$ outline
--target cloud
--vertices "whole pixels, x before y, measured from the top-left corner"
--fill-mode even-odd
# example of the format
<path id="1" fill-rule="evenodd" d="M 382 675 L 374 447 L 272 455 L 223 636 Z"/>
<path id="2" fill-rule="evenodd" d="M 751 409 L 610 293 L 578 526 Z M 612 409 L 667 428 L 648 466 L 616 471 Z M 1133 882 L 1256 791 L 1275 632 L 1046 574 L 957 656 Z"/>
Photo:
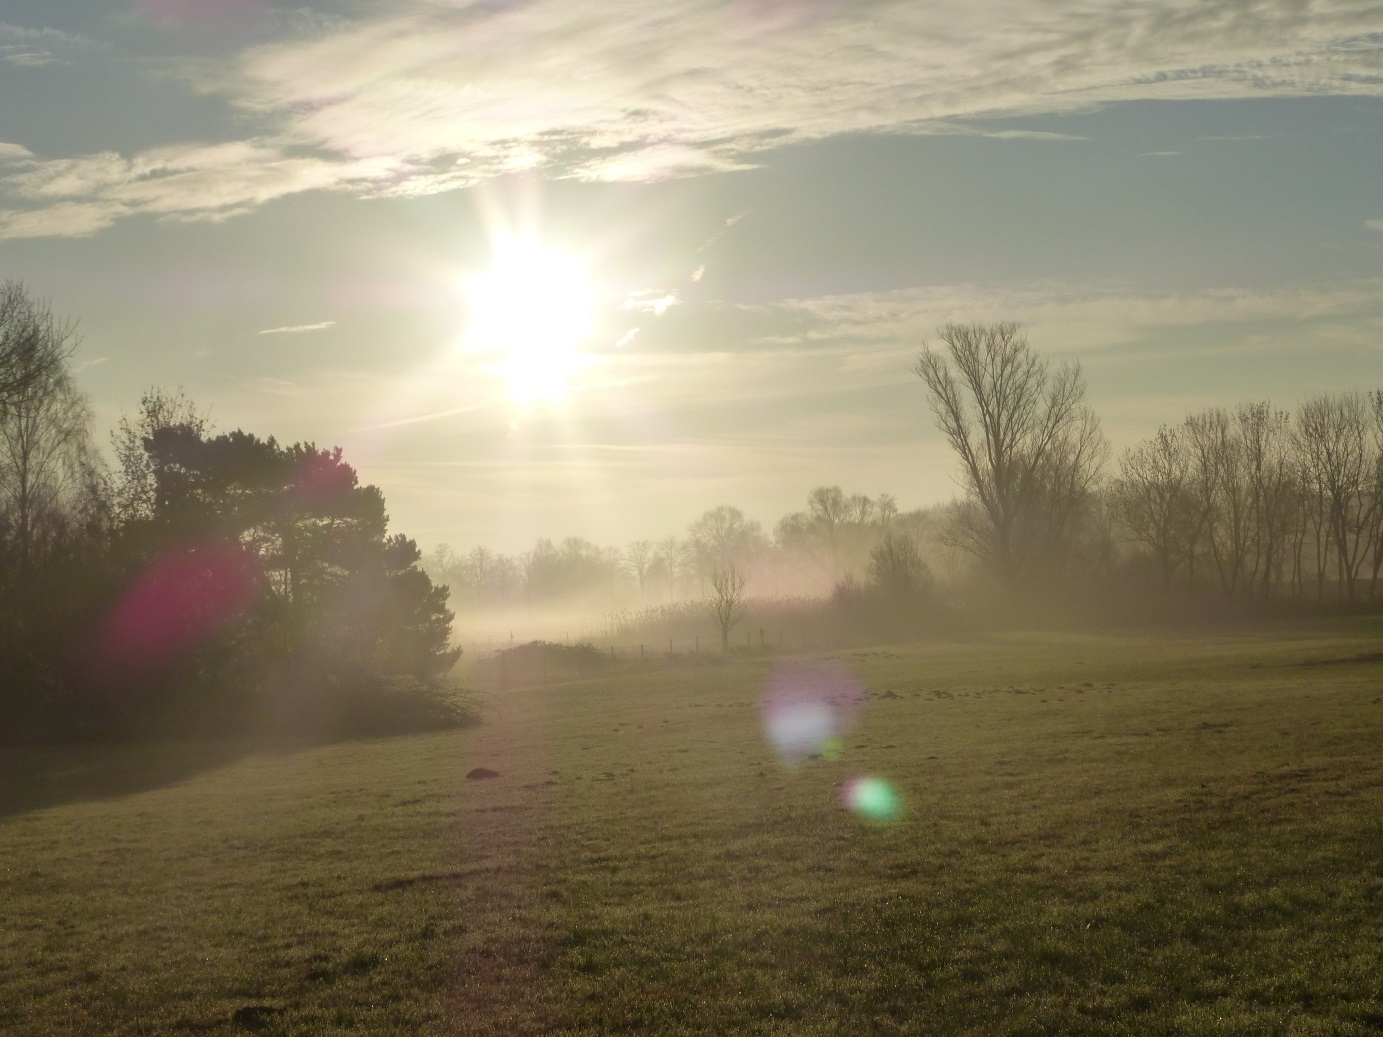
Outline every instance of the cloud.
<path id="1" fill-rule="evenodd" d="M 26 148 L 18 144 L 0 141 L 0 164 L 10 164 L 29 161 L 34 158 L 33 153 Z"/>
<path id="2" fill-rule="evenodd" d="M 633 293 L 623 304 L 621 308 L 628 311 L 648 312 L 660 317 L 671 307 L 678 304 L 681 300 L 677 292 L 664 292 L 656 290 L 644 290 Z"/>
<path id="3" fill-rule="evenodd" d="M 0 239 L 46 237 L 82 237 L 91 235 L 115 223 L 126 212 L 120 205 L 101 203 L 61 202 L 41 209 L 27 210 L 0 209 Z"/>
<path id="4" fill-rule="evenodd" d="M 1364 222 L 1365 227 L 1370 230 L 1379 232 L 1383 232 L 1383 219 L 1366 219 Z"/>
<path id="5" fill-rule="evenodd" d="M 987 138 L 1004 140 L 1013 139 L 1055 141 L 1084 141 L 1089 139 L 1084 136 L 1057 132 L 1043 131 L 1010 130 L 987 132 L 977 130 L 976 134 Z"/>
<path id="6" fill-rule="evenodd" d="M 258 335 L 284 334 L 312 332 L 327 329 L 336 325 L 334 320 L 308 324 L 277 327 L 258 331 Z"/>
<path id="7" fill-rule="evenodd" d="M 865 353 L 881 348 L 915 352 L 926 341 L 935 339 L 937 327 L 944 323 L 1012 319 L 1021 322 L 1037 349 L 1077 355 L 1098 353 L 1192 328 L 1339 324 L 1357 329 L 1383 320 L 1383 282 L 1366 281 L 1335 287 L 1305 287 L 1267 291 L 1224 289 L 1182 293 L 1140 293 L 1119 285 L 1099 286 L 1038 282 L 1001 286 L 958 285 L 841 295 L 791 301 L 758 309 L 764 326 L 781 320 L 785 333 L 758 341 L 760 349 L 818 349 Z"/>
<path id="8" fill-rule="evenodd" d="M 557 0 L 414 0 L 376 7 L 356 20 L 306 20 L 277 42 L 252 46 L 196 73 L 198 89 L 224 97 L 261 131 L 253 139 L 229 144 L 189 144 L 130 156 L 90 155 L 41 164 L 31 177 L 0 179 L 0 191 L 40 208 L 56 197 L 106 204 L 113 218 L 143 212 L 176 219 L 222 218 L 300 190 L 345 190 L 364 196 L 408 196 L 455 190 L 516 170 L 538 168 L 547 176 L 603 180 L 646 180 L 750 168 L 770 149 L 845 133 L 958 133 L 1009 139 L 1066 140 L 1068 135 L 1033 129 L 989 128 L 988 118 L 1069 112 L 1125 100 L 1383 94 L 1383 45 L 1377 4 L 1304 4 L 1296 0 L 1059 0 L 1037 5 L 1025 0 L 768 4 L 755 0 L 614 0 L 593 8 Z M 43 49 L 21 31 L 0 40 L 26 54 Z"/>
<path id="9" fill-rule="evenodd" d="M 16 66 L 33 68 L 68 63 L 79 56 L 100 48 L 95 42 L 82 36 L 48 28 L 36 29 L 0 22 L 0 61 Z"/>
<path id="10" fill-rule="evenodd" d="M 28 210 L 11 210 L 0 216 L 0 237 L 73 236 L 93 233 L 128 215 L 145 214 L 172 220 L 219 220 L 291 193 L 314 189 L 335 189 L 363 183 L 376 184 L 387 178 L 386 161 L 340 162 L 313 156 L 288 154 L 266 142 L 255 140 L 211 144 L 177 145 L 148 150 L 129 160 L 114 152 L 99 152 L 75 158 L 30 162 L 24 171 L 0 178 L 0 196 L 41 205 Z"/>

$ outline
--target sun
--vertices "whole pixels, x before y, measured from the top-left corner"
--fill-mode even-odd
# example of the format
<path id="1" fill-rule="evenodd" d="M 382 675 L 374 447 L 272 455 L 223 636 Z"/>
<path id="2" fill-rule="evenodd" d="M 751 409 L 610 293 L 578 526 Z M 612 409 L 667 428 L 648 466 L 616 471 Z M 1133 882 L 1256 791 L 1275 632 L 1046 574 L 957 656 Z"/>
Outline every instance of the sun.
<path id="1" fill-rule="evenodd" d="M 592 332 L 594 300 L 585 265 L 579 258 L 545 248 L 531 237 L 498 240 L 491 269 L 467 281 L 471 317 L 465 340 L 467 349 L 496 356 L 498 369 L 506 377 L 512 399 L 521 404 L 562 399 L 567 393 L 569 375 L 581 364 L 580 346 Z"/>

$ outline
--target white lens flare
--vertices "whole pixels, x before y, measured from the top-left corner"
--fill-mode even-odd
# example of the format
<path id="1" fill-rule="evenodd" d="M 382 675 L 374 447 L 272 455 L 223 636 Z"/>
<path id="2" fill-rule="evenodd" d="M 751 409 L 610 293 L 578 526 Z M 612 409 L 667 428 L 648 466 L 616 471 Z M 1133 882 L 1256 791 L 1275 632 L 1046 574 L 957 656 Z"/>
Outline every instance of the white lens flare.
<path id="1" fill-rule="evenodd" d="M 763 697 L 763 722 L 766 736 L 784 760 L 793 763 L 816 756 L 835 758 L 843 752 L 841 740 L 852 725 L 867 699 L 865 689 L 849 669 L 837 663 L 786 663 L 776 668 L 768 680 Z"/>

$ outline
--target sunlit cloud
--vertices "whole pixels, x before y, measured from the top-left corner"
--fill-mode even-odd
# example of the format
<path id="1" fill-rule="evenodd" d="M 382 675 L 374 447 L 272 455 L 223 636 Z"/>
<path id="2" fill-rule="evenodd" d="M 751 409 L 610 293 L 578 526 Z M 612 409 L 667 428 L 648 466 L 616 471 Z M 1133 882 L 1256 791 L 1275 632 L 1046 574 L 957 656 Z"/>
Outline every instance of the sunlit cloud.
<path id="1" fill-rule="evenodd" d="M 0 197 L 50 203 L 47 208 L 10 211 L 0 226 L 0 237 L 73 236 L 93 233 L 126 215 L 143 214 L 172 219 L 213 220 L 236 214 L 285 195 L 312 189 L 338 188 L 355 180 L 375 181 L 386 171 L 379 161 L 344 164 L 308 156 L 291 156 L 264 142 L 243 141 L 209 145 L 182 145 L 151 149 L 129 160 L 114 152 L 99 152 L 77 158 L 34 162 L 21 172 L 0 178 Z"/>
<path id="2" fill-rule="evenodd" d="M 34 157 L 33 153 L 26 148 L 18 144 L 0 141 L 0 164 L 10 164 L 32 160 Z"/>
<path id="3" fill-rule="evenodd" d="M 1114 348 L 1168 329 L 1333 320 L 1353 326 L 1383 310 L 1383 281 L 1363 281 L 1328 287 L 1287 287 L 1275 290 L 1211 289 L 1193 292 L 1138 292 L 1126 286 L 1037 282 L 1002 285 L 955 285 L 826 296 L 737 309 L 752 314 L 765 326 L 780 318 L 786 330 L 780 335 L 759 340 L 762 348 L 790 349 L 897 343 L 919 344 L 934 337 L 937 326 L 952 321 L 1015 319 L 1027 326 L 1030 338 L 1044 349 L 1076 354 Z"/>
<path id="4" fill-rule="evenodd" d="M 799 6 L 689 0 L 676 5 L 627 0 L 591 9 L 550 0 L 500 5 L 463 0 L 413 0 L 352 19 L 301 19 L 277 42 L 252 46 L 187 72 L 201 90 L 227 98 L 261 130 L 247 141 L 48 160 L 23 175 L 0 178 L 0 195 L 38 209 L 63 198 L 104 205 L 107 222 L 143 212 L 174 219 L 225 218 L 298 191 L 343 190 L 362 196 L 409 196 L 462 189 L 517 170 L 538 169 L 546 176 L 642 181 L 754 167 L 770 150 L 845 133 L 946 133 L 1061 141 L 1072 135 L 1034 128 L 993 128 L 989 118 L 1065 113 L 1125 100 L 1383 94 L 1376 10 L 1356 4 L 1304 5 L 1292 0 L 1170 0 L 1131 6 L 1118 0 L 1037 4 L 1008 0 Z M 0 26 L 0 56 L 60 54 L 78 44 L 65 34 Z M 143 0 L 164 19 L 240 16 L 255 5 L 248 0 Z M 72 234 L 70 219 L 22 221 L 26 233 Z"/>
<path id="5" fill-rule="evenodd" d="M 318 323 L 284 326 L 261 330 L 257 334 L 261 335 L 305 333 L 328 329 L 335 326 L 336 321 L 324 321 Z"/>
<path id="6" fill-rule="evenodd" d="M 126 211 L 121 205 L 108 203 L 61 202 L 42 209 L 22 210 L 0 209 L 0 238 L 65 237 L 82 237 L 91 235 L 114 224 Z"/>
<path id="7" fill-rule="evenodd" d="M 680 299 L 677 292 L 661 292 L 654 290 L 646 290 L 635 293 L 623 303 L 622 308 L 627 311 L 648 312 L 660 317 L 671 307 L 679 303 Z"/>

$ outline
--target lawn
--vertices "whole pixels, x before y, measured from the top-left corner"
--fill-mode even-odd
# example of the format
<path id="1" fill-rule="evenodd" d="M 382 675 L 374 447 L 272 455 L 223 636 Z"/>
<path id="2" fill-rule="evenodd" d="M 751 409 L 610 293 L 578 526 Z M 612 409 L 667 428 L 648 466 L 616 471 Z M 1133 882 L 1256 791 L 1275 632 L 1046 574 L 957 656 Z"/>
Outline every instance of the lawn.
<path id="1" fill-rule="evenodd" d="M 0 1032 L 22 1034 L 282 1033 L 1019 1034 L 1383 1034 L 1383 626 L 1375 622 L 1306 635 L 1175 638 L 1016 635 L 793 658 L 855 677 L 867 694 L 838 745 L 792 764 L 765 738 L 762 695 L 781 659 L 740 658 L 485 695 L 482 724 L 465 730 L 304 748 L 222 744 L 0 752 Z M 875 820 L 842 807 L 842 790 L 862 774 L 883 779 L 899 794 L 896 816 Z M 493 780 L 467 780 L 475 766 L 500 772 Z"/>

